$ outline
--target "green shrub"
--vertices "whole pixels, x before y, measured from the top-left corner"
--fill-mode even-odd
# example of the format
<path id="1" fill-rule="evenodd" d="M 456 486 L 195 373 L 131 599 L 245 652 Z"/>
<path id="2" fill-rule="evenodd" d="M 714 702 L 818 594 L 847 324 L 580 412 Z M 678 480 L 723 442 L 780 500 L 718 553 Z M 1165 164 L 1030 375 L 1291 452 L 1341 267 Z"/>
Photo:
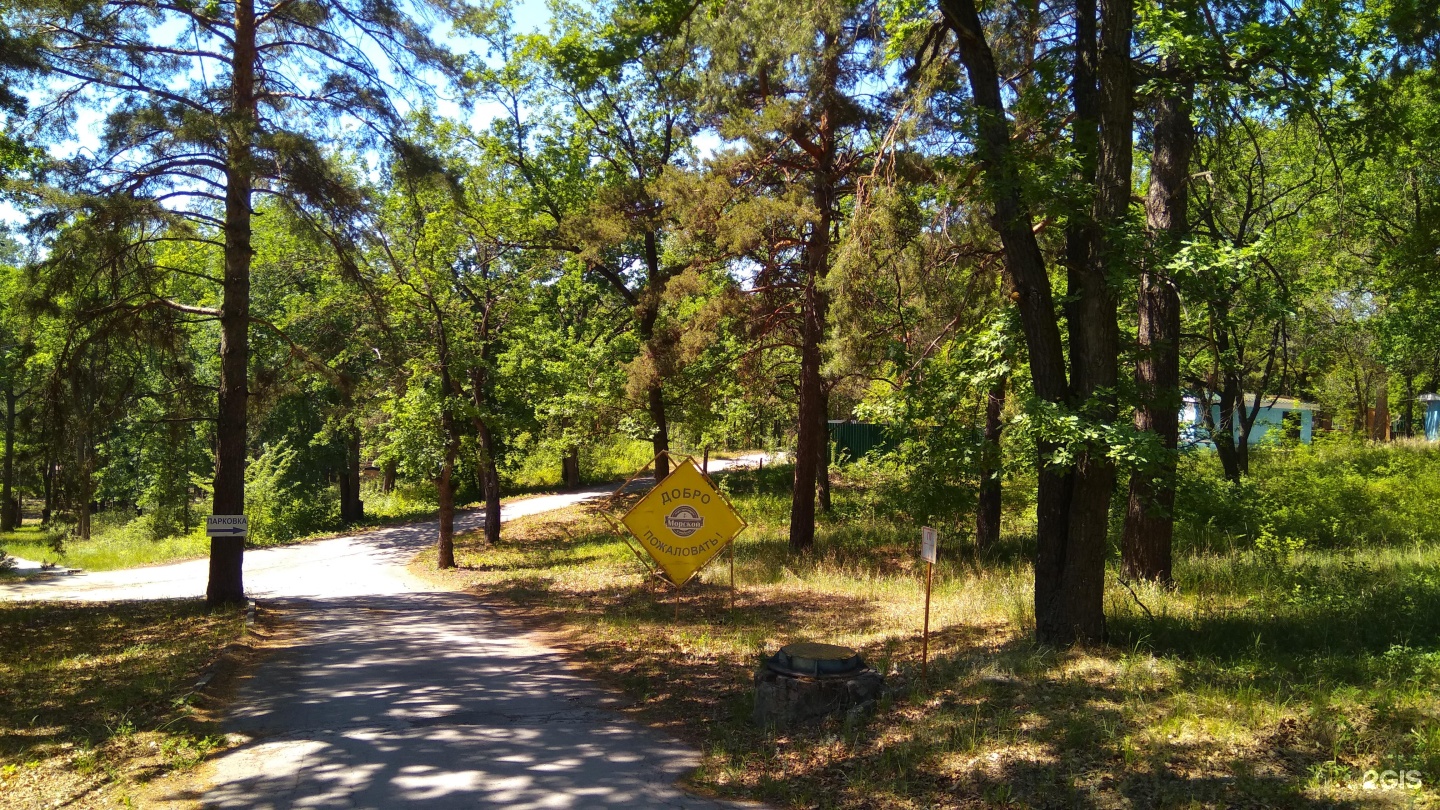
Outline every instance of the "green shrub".
<path id="1" fill-rule="evenodd" d="M 437 488 L 433 482 L 425 481 L 397 482 L 389 493 L 383 493 L 377 483 L 362 490 L 365 514 L 369 517 L 387 520 L 420 519 L 435 511 L 438 506 Z"/>
<path id="2" fill-rule="evenodd" d="M 298 455 L 285 441 L 265 447 L 260 457 L 249 464 L 246 473 L 246 513 L 249 519 L 249 540 L 254 546 L 281 543 L 339 525 L 339 509 L 338 498 L 329 487 L 319 487 L 295 476 L 295 467 Z"/>
<path id="3" fill-rule="evenodd" d="M 1312 446 L 1258 448 L 1252 451 L 1250 475 L 1238 483 L 1225 480 L 1215 455 L 1201 451 L 1181 455 L 1175 515 L 1192 544 L 1212 548 L 1218 540 L 1256 542 L 1264 533 L 1315 548 L 1360 548 L 1380 545 L 1433 544 L 1440 540 L 1440 523 L 1433 519 L 1435 504 L 1440 503 L 1440 448 L 1417 442 L 1376 444 L 1334 435 L 1318 437 Z"/>

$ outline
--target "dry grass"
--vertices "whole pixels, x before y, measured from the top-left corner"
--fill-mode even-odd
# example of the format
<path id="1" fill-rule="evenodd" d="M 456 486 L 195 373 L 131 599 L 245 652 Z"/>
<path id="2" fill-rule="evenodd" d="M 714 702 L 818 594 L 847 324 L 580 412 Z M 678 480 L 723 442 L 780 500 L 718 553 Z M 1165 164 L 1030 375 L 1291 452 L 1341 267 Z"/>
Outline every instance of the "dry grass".
<path id="1" fill-rule="evenodd" d="M 75 808 L 133 806 L 135 792 L 159 776 L 191 768 L 224 742 L 206 721 L 204 697 L 188 694 L 203 669 L 244 632 L 243 615 L 236 610 L 209 611 L 198 600 L 88 604 L 62 603 L 0 603 L 0 794 L 4 808 Z"/>
<path id="2" fill-rule="evenodd" d="M 499 548 L 483 548 L 474 534 L 459 538 L 459 570 L 433 572 L 433 555 L 421 556 L 415 570 L 455 587 L 468 587 L 569 640 L 579 662 L 635 697 L 641 718 L 689 738 L 706 753 L 690 784 L 701 792 L 760 799 L 791 807 L 904 808 L 1011 806 L 1149 807 L 1428 806 L 1440 775 L 1440 652 L 1434 620 L 1397 626 L 1403 609 L 1428 611 L 1440 604 L 1440 585 L 1416 573 L 1436 570 L 1436 554 L 1414 549 L 1372 554 L 1362 575 L 1345 556 L 1315 554 L 1280 565 L 1251 555 L 1181 561 L 1179 593 L 1140 589 L 1152 620 L 1118 584 L 1108 594 L 1114 645 L 1059 653 L 1034 647 L 1028 568 L 1019 554 L 978 564 L 952 552 L 937 571 L 929 683 L 918 683 L 922 586 L 909 525 L 848 509 L 844 490 L 837 492 L 837 514 L 822 525 L 815 555 L 795 559 L 784 548 L 784 497 L 775 494 L 731 492 L 752 526 L 738 544 L 736 608 L 728 610 L 728 571 L 723 556 L 679 598 L 647 581 L 634 557 L 596 514 L 581 507 L 506 523 Z M 762 653 L 799 638 L 850 644 L 888 676 L 889 694 L 873 718 L 855 726 L 835 721 L 785 736 L 758 730 L 749 724 L 751 675 Z M 1365 770 L 1419 770 L 1423 789 L 1365 789 Z M 1396 600 L 1364 601 L 1387 586 L 1396 589 Z M 1340 599 L 1298 599 L 1305 586 Z M 1375 622 L 1369 631 L 1339 628 L 1353 621 Z"/>

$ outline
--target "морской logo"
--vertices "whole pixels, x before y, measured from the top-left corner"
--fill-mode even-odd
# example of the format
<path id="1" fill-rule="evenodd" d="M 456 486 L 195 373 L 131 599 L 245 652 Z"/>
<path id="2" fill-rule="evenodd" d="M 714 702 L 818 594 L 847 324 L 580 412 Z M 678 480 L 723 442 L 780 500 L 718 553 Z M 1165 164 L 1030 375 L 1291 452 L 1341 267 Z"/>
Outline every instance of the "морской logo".
<path id="1" fill-rule="evenodd" d="M 693 507 L 686 505 L 678 505 L 664 519 L 665 526 L 678 537 L 688 537 L 693 534 L 703 526 L 704 520 Z"/>

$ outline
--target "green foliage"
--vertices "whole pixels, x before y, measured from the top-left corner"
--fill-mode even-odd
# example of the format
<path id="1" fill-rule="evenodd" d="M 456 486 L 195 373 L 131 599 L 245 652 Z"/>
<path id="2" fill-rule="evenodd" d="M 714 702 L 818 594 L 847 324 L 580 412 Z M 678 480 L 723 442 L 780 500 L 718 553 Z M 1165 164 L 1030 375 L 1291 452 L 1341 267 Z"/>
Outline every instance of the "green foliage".
<path id="1" fill-rule="evenodd" d="M 1203 545 L 1253 542 L 1262 550 L 1317 548 L 1362 549 L 1440 544 L 1440 526 L 1434 521 L 1434 505 L 1440 502 L 1440 447 L 1419 442 L 1378 445 L 1338 436 L 1321 438 L 1312 445 L 1257 450 L 1250 475 L 1238 483 L 1225 480 L 1213 456 L 1202 451 L 1185 454 L 1180 467 L 1176 514 L 1194 542 Z"/>
<path id="2" fill-rule="evenodd" d="M 249 517 L 249 544 L 264 545 L 281 543 L 338 525 L 338 500 L 314 482 L 306 480 L 298 464 L 299 453 L 283 441 L 266 447 L 260 456 L 248 465 L 246 477 L 246 512 Z"/>

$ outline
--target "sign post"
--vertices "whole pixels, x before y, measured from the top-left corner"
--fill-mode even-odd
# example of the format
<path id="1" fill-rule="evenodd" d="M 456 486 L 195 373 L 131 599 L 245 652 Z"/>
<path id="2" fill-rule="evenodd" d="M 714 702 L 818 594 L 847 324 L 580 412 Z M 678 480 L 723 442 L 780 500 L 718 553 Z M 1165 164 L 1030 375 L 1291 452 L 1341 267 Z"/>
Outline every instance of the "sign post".
<path id="1" fill-rule="evenodd" d="M 691 457 L 679 461 L 671 473 L 625 513 L 618 521 L 644 550 L 661 577 L 675 587 L 677 613 L 679 604 L 679 591 L 721 552 L 729 548 L 731 569 L 731 608 L 734 602 L 734 538 L 748 526 Z"/>
<path id="2" fill-rule="evenodd" d="M 934 568 L 937 558 L 937 533 L 935 529 L 927 526 L 922 528 L 922 538 L 921 557 L 927 562 L 927 571 L 923 631 L 922 652 L 922 682 L 928 679 L 928 641 L 931 595 Z"/>
<path id="3" fill-rule="evenodd" d="M 248 536 L 248 527 L 247 516 L 243 515 L 211 515 L 206 517 L 206 534 L 208 538 L 225 537 L 235 537 L 244 538 Z"/>

